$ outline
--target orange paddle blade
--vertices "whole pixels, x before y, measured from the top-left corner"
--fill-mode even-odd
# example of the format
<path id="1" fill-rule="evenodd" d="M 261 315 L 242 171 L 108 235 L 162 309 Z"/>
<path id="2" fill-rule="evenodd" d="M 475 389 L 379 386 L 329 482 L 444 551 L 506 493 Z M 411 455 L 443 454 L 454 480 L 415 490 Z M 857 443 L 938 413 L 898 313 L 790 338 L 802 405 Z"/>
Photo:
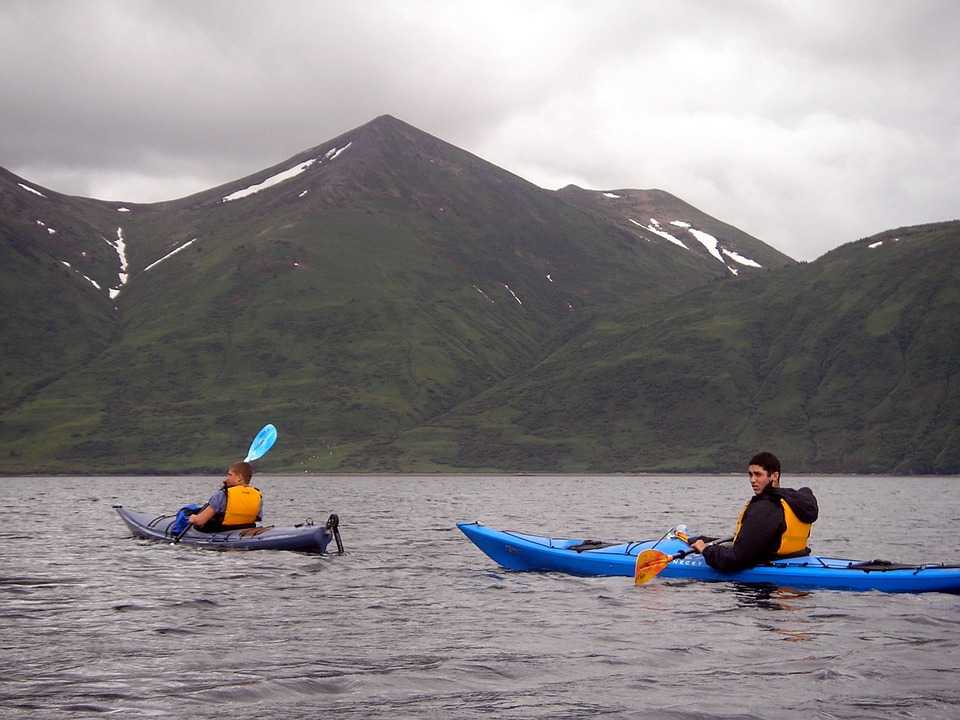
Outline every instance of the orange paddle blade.
<path id="1" fill-rule="evenodd" d="M 640 585 L 644 584 L 652 579 L 657 575 L 668 565 L 672 558 L 668 555 L 658 550 L 650 549 L 637 554 L 635 572 L 635 585 Z"/>

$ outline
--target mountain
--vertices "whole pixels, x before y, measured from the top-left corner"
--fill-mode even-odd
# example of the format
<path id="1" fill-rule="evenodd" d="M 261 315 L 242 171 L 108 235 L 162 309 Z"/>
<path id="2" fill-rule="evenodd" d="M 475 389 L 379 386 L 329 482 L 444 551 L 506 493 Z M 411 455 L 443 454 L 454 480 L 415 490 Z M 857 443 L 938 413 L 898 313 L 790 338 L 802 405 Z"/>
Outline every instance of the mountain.
<path id="1" fill-rule="evenodd" d="M 786 471 L 960 473 L 960 261 L 960 222 L 895 229 L 841 247 L 810 263 L 797 263 L 764 243 L 661 190 L 546 190 L 387 115 L 247 177 L 169 203 L 133 204 L 66 196 L 0 169 L 0 296 L 6 311 L 0 323 L 0 472 L 184 472 L 221 470 L 266 420 L 279 424 L 282 438 L 263 466 L 274 471 L 710 471 L 739 469 L 748 455 L 763 447 L 781 454 Z"/>
<path id="2" fill-rule="evenodd" d="M 12 310 L 2 324 L 4 377 L 0 392 L 0 467 L 4 472 L 181 471 L 217 469 L 238 451 L 238 441 L 269 418 L 281 426 L 284 440 L 270 456 L 282 469 L 396 469 L 405 452 L 396 444 L 402 433 L 421 426 L 539 364 L 611 318 L 635 311 L 644 317 L 655 304 L 707 284 L 731 285 L 793 261 L 758 241 L 674 199 L 657 207 L 659 223 L 687 222 L 685 245 L 590 206 L 606 193 L 541 188 L 390 116 L 384 116 L 247 177 L 179 200 L 150 204 L 107 202 L 58 194 L 5 171 L 0 172 L 0 228 L 3 298 Z M 718 233 L 711 254 L 708 241 L 690 231 Z"/>
<path id="3" fill-rule="evenodd" d="M 396 444 L 409 464 L 428 456 L 431 467 L 486 467 L 552 471 L 708 471 L 740 469 L 751 454 L 766 447 L 781 455 L 788 472 L 960 473 L 960 221 L 891 230 L 841 247 L 808 264 L 791 265 L 735 283 L 713 283 L 666 300 L 651 309 L 601 321 L 592 333 L 578 336 L 535 367 L 517 374 L 427 426 L 405 433 Z"/>

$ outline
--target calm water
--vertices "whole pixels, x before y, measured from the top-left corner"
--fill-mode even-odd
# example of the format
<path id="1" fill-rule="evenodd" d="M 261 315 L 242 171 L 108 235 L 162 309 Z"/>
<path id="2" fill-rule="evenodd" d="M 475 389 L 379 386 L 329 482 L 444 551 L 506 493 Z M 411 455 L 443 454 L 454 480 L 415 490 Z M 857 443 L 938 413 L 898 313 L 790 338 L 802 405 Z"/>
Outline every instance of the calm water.
<path id="1" fill-rule="evenodd" d="M 494 527 L 618 540 L 654 537 L 683 521 L 694 531 L 718 535 L 727 532 L 749 490 L 745 477 L 257 477 L 267 496 L 267 521 L 286 525 L 338 511 L 347 555 L 320 558 L 287 553 L 219 553 L 134 540 L 111 509 L 113 503 L 158 513 L 207 496 L 220 478 L 0 478 L 11 511 L 0 527 L 0 717 L 69 718 L 116 714 L 121 717 L 262 718 L 448 718 L 950 718 L 960 717 L 960 596 L 788 591 L 658 580 L 638 588 L 626 579 L 503 572 L 455 530 L 456 520 L 479 520 Z M 802 480 L 818 494 L 823 518 L 814 528 L 814 548 L 826 555 L 911 561 L 957 560 L 960 555 L 960 478 L 813 477 Z"/>

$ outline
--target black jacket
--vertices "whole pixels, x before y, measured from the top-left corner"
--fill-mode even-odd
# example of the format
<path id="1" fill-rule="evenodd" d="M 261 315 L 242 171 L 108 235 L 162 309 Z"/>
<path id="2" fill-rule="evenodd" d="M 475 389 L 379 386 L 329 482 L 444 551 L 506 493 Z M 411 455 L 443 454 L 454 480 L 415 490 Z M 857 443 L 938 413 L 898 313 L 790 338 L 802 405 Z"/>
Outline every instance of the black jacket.
<path id="1" fill-rule="evenodd" d="M 782 535 L 786 529 L 783 508 L 779 500 L 785 499 L 800 520 L 806 523 L 813 523 L 818 517 L 817 500 L 809 488 L 774 488 L 768 486 L 762 493 L 752 498 L 745 512 L 737 539 L 732 545 L 718 545 L 705 548 L 703 555 L 709 566 L 721 571 L 731 572 L 747 568 L 773 559 L 780 544 Z"/>

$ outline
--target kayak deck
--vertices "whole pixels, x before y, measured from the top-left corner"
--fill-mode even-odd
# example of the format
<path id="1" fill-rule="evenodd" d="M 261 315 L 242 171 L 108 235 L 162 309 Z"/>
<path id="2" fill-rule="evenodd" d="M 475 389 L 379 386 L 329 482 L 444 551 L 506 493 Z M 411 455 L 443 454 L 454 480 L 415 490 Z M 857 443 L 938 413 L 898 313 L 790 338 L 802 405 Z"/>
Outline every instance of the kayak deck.
<path id="1" fill-rule="evenodd" d="M 270 526 L 208 533 L 191 528 L 178 540 L 179 544 L 214 550 L 284 550 L 308 553 L 324 553 L 330 541 L 336 539 L 338 548 L 342 548 L 339 537 L 339 520 L 336 515 L 332 515 L 325 526 L 316 526 L 309 520 L 301 525 L 285 527 Z M 128 510 L 116 504 L 114 508 L 134 536 L 153 541 L 171 543 L 175 542 L 177 535 L 170 530 L 176 519 L 176 515 L 156 515 Z"/>
<path id="2" fill-rule="evenodd" d="M 798 588 L 824 588 L 863 591 L 874 590 L 889 592 L 937 592 L 960 593 L 960 567 L 941 564 L 901 565 L 879 561 L 861 561 L 815 555 L 778 560 L 736 572 L 724 573 L 711 568 L 698 553 L 671 562 L 660 572 L 660 576 L 712 582 L 721 581 L 784 586 Z M 675 537 L 615 544 L 602 544 L 593 548 L 583 539 L 556 538 L 488 528 L 478 523 L 458 523 L 459 529 L 489 557 L 507 569 L 523 571 L 553 571 L 582 576 L 634 576 L 636 557 L 640 552 L 655 547 L 668 555 L 690 549 L 686 543 Z"/>

